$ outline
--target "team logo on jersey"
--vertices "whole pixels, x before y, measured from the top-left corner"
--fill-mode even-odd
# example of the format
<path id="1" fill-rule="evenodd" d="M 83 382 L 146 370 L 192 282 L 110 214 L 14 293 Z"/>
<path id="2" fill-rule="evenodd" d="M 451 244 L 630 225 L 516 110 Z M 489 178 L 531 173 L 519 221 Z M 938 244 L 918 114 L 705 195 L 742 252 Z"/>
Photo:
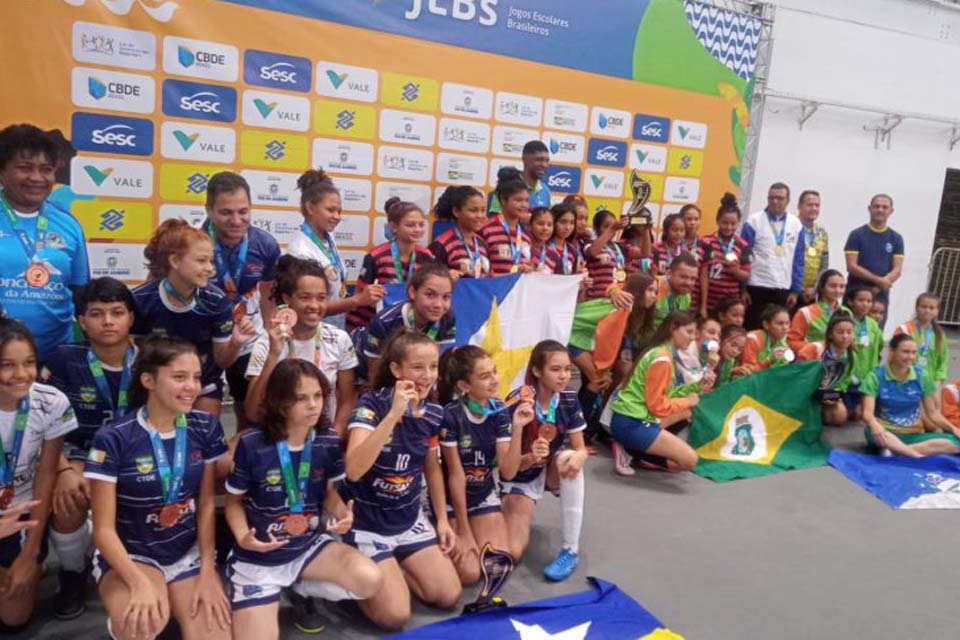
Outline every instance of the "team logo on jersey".
<path id="1" fill-rule="evenodd" d="M 91 448 L 88 453 L 87 461 L 98 464 L 102 464 L 105 460 L 106 452 L 102 450 Z"/>
<path id="2" fill-rule="evenodd" d="M 151 473 L 154 469 L 154 460 L 151 454 L 150 456 L 140 456 L 135 459 L 135 463 L 137 471 L 142 474 L 146 474 Z"/>
<path id="3" fill-rule="evenodd" d="M 472 445 L 472 437 L 468 434 L 461 436 L 459 444 L 461 448 L 466 449 L 470 448 Z"/>
<path id="4" fill-rule="evenodd" d="M 375 420 L 376 416 L 375 412 L 371 409 L 366 407 L 362 407 L 355 411 L 355 418 L 362 420 L 366 420 L 370 421 Z"/>
<path id="5" fill-rule="evenodd" d="M 474 469 L 464 470 L 466 482 L 469 484 L 482 484 L 486 479 L 489 471 L 485 468 L 472 468 Z"/>
<path id="6" fill-rule="evenodd" d="M 402 495 L 407 492 L 414 479 L 414 475 L 393 475 L 375 478 L 372 487 L 384 493 L 395 495 Z"/>
<path id="7" fill-rule="evenodd" d="M 79 396 L 81 400 L 86 403 L 93 403 L 96 399 L 97 395 L 97 391 L 95 387 L 87 386 L 81 386 L 79 389 Z"/>
<path id="8" fill-rule="evenodd" d="M 275 485 L 279 484 L 282 480 L 282 474 L 280 468 L 269 469 L 266 473 L 265 480 L 269 485 Z"/>

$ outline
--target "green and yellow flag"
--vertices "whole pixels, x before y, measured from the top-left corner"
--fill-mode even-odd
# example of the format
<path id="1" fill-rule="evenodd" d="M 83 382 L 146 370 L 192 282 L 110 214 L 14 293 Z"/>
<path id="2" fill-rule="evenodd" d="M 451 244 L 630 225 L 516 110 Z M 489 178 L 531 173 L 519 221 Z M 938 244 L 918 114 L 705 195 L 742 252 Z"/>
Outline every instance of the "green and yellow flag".
<path id="1" fill-rule="evenodd" d="M 822 425 L 820 405 L 813 399 L 822 379 L 822 366 L 818 361 L 768 369 L 739 379 L 703 396 L 695 409 L 688 441 L 701 458 L 694 472 L 717 482 L 767 475 L 790 469 L 806 468 L 826 465 L 829 449 L 821 440 Z"/>

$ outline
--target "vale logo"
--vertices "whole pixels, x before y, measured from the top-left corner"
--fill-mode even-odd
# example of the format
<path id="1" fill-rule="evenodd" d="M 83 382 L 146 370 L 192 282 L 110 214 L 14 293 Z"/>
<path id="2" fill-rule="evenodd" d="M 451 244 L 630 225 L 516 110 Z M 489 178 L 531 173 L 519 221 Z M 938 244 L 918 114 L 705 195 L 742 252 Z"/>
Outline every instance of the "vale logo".
<path id="1" fill-rule="evenodd" d="M 265 119 L 273 112 L 277 105 L 276 101 L 268 103 L 261 99 L 257 98 L 253 100 L 253 101 L 256 108 L 260 115 Z"/>
<path id="2" fill-rule="evenodd" d="M 244 79 L 247 84 L 303 92 L 309 92 L 312 75 L 312 64 L 308 59 L 304 58 L 257 50 L 247 50 L 244 55 Z"/>
<path id="3" fill-rule="evenodd" d="M 599 188 L 603 183 L 606 177 L 595 175 L 591 175 L 591 180 L 594 188 Z"/>
<path id="4" fill-rule="evenodd" d="M 125 215 L 123 210 L 119 210 L 111 208 L 101 214 L 100 219 L 100 230 L 105 230 L 113 232 L 123 228 Z"/>
<path id="5" fill-rule="evenodd" d="M 84 170 L 91 179 L 99 188 L 115 170 L 112 168 L 107 168 L 101 169 L 93 165 L 84 165 Z"/>
<path id="6" fill-rule="evenodd" d="M 177 129 L 172 132 L 175 138 L 184 151 L 188 151 L 200 137 L 199 133 L 188 134 L 182 130 Z"/>
<path id="7" fill-rule="evenodd" d="M 345 82 L 349 75 L 347 72 L 339 73 L 332 69 L 327 69 L 326 74 L 331 83 L 335 89 L 339 89 L 341 85 Z"/>

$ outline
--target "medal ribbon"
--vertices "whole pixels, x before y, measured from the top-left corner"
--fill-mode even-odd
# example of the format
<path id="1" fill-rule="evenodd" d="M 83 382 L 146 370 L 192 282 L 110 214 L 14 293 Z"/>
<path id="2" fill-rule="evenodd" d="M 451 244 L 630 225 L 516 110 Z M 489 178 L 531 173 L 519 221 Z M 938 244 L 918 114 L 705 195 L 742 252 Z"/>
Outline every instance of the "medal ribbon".
<path id="1" fill-rule="evenodd" d="M 804 237 L 807 248 L 816 248 L 817 240 L 817 235 L 815 226 L 812 230 L 808 230 L 804 225 L 803 229 Z"/>
<path id="2" fill-rule="evenodd" d="M 538 399 L 535 399 L 534 406 L 536 418 L 539 424 L 548 423 L 556 424 L 556 413 L 559 401 L 559 393 L 555 393 L 551 398 L 547 412 L 545 415 Z"/>
<path id="3" fill-rule="evenodd" d="M 0 441 L 0 486 L 4 487 L 13 485 L 16 466 L 22 447 L 30 409 L 30 398 L 29 394 L 21 399 L 18 407 L 14 423 L 14 434 L 12 450 L 9 455 L 9 460 L 1 438 Z"/>
<path id="4" fill-rule="evenodd" d="M 569 261 L 568 248 L 568 242 L 563 240 L 563 247 L 561 257 L 561 263 L 564 275 L 571 275 L 573 272 L 573 265 L 571 261 Z M 555 239 L 550 241 L 555 249 L 557 248 Z"/>
<path id="5" fill-rule="evenodd" d="M 482 256 L 479 240 L 475 233 L 473 237 L 473 251 L 466 242 L 459 226 L 454 225 L 454 230 L 457 237 L 463 245 L 466 252 L 471 263 L 471 270 L 475 276 L 479 276 L 483 269 Z M 480 268 L 478 270 L 478 264 Z"/>
<path id="6" fill-rule="evenodd" d="M 613 248 L 610 252 L 613 256 L 615 261 L 615 270 L 614 275 L 616 275 L 616 271 L 623 269 L 625 264 L 625 258 L 620 248 L 617 244 L 612 242 L 608 245 L 608 249 Z"/>
<path id="7" fill-rule="evenodd" d="M 328 260 L 337 270 L 340 276 L 341 283 L 346 281 L 346 274 L 344 266 L 338 250 L 333 239 L 329 233 L 324 233 L 325 238 L 320 238 L 308 223 L 304 222 L 301 227 L 301 229 L 321 251 Z"/>
<path id="8" fill-rule="evenodd" d="M 321 362 L 322 339 L 320 334 L 321 330 L 321 326 L 318 326 L 315 333 L 314 340 L 314 348 L 313 363 L 319 370 Z M 287 339 L 287 345 L 288 353 L 286 357 L 288 359 L 295 358 L 294 341 L 291 327 L 291 335 Z"/>
<path id="9" fill-rule="evenodd" d="M 221 278 L 226 292 L 232 294 L 240 294 L 239 284 L 246 265 L 249 243 L 249 234 L 247 234 L 239 245 L 235 254 L 235 260 L 232 270 L 225 256 L 225 247 L 218 241 L 215 226 L 209 221 L 205 229 L 213 241 L 215 253 L 215 261 L 217 272 L 217 277 Z"/>
<path id="10" fill-rule="evenodd" d="M 104 401 L 108 403 L 114 412 L 114 417 L 121 417 L 127 412 L 128 404 L 128 391 L 132 378 L 132 368 L 136 355 L 136 349 L 132 345 L 126 351 L 116 404 L 114 404 L 112 395 L 103 368 L 102 364 L 95 354 L 92 348 L 87 353 L 88 366 L 93 378 L 99 394 Z"/>
<path id="11" fill-rule="evenodd" d="M 304 509 L 304 502 L 309 493 L 309 482 L 312 465 L 312 451 L 314 436 L 314 432 L 311 428 L 304 444 L 296 474 L 294 474 L 292 460 L 287 440 L 280 440 L 275 444 L 280 462 L 290 511 L 294 513 L 302 513 Z"/>
<path id="12" fill-rule="evenodd" d="M 407 302 L 407 307 L 405 313 L 405 324 L 407 328 L 413 329 L 417 329 L 416 322 L 415 312 L 411 304 Z M 437 321 L 432 323 L 426 328 L 423 331 L 430 339 L 435 341 L 440 329 L 440 322 Z"/>
<path id="13" fill-rule="evenodd" d="M 522 227 L 518 222 L 517 226 L 516 237 L 515 241 L 510 243 L 512 258 L 514 265 L 519 265 L 521 255 L 522 239 Z M 508 222 L 500 215 L 499 220 L 509 240 L 511 233 Z"/>
<path id="14" fill-rule="evenodd" d="M 417 253 L 415 246 L 412 252 L 408 268 L 408 272 L 405 279 L 403 271 L 401 255 L 398 241 L 394 240 L 391 243 L 391 252 L 395 268 L 395 282 L 402 283 L 412 278 L 415 269 Z"/>
<path id="15" fill-rule="evenodd" d="M 780 339 L 775 343 L 771 344 L 769 333 L 764 330 L 765 345 L 763 350 L 761 351 L 762 359 L 765 360 L 773 357 L 774 348 L 781 347 L 788 348 L 785 342 L 785 338 Z M 784 358 L 775 358 L 772 362 L 787 362 Z"/>
<path id="16" fill-rule="evenodd" d="M 786 215 L 784 214 L 779 231 L 777 229 L 774 222 L 774 216 L 768 212 L 767 217 L 775 242 L 778 247 L 783 247 L 786 228 Z"/>
<path id="17" fill-rule="evenodd" d="M 735 253 L 734 251 L 736 235 L 734 234 L 730 236 L 729 242 L 725 243 L 718 230 L 716 237 L 725 255 L 729 253 Z"/>
<path id="18" fill-rule="evenodd" d="M 154 429 L 148 426 L 148 432 L 152 445 L 155 461 L 160 475 L 164 501 L 165 504 L 172 504 L 178 501 L 180 492 L 183 482 L 186 465 L 187 423 L 185 414 L 178 414 L 175 423 L 175 441 L 172 470 L 160 434 Z M 146 418 L 146 410 L 143 414 Z"/>
<path id="19" fill-rule="evenodd" d="M 479 402 L 468 396 L 464 396 L 463 402 L 467 409 L 476 415 L 485 416 L 492 415 L 501 411 L 505 408 L 505 405 L 494 399 L 489 399 L 486 406 L 481 405 Z"/>
<path id="20" fill-rule="evenodd" d="M 42 206 L 37 217 L 37 235 L 36 240 L 32 240 L 24 229 L 19 226 L 20 220 L 7 200 L 5 195 L 0 191 L 0 201 L 12 230 L 16 234 L 29 261 L 35 262 L 37 254 L 45 247 L 46 237 L 49 224 L 49 219 Z"/>

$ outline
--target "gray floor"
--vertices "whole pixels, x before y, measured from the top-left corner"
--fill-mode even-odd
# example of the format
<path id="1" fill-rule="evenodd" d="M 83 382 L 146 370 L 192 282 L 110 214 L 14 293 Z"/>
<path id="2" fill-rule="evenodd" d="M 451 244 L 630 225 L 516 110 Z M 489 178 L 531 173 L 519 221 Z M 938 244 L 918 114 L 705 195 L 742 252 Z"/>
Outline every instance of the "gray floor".
<path id="1" fill-rule="evenodd" d="M 614 476 L 605 450 L 587 466 L 587 503 L 580 570 L 568 582 L 558 585 L 546 583 L 539 573 L 556 551 L 560 540 L 558 501 L 547 497 L 538 508 L 530 550 L 503 592 L 507 601 L 518 602 L 582 590 L 586 575 L 598 576 L 618 584 L 671 628 L 691 640 L 799 640 L 827 638 L 915 639 L 936 640 L 958 637 L 956 584 L 959 564 L 955 540 L 959 515 L 952 511 L 893 511 L 828 467 L 718 485 L 694 475 L 643 472 L 628 480 Z M 40 606 L 32 626 L 19 637 L 89 639 L 104 637 L 104 612 L 91 591 L 90 611 L 78 620 L 63 624 L 52 619 L 51 600 L 56 580 L 50 574 L 44 579 Z M 325 639 L 381 637 L 348 609 L 333 608 Z M 828 430 L 827 438 L 833 446 L 859 448 L 863 440 L 859 426 Z M 426 624 L 449 615 L 419 607 L 410 626 Z M 284 623 L 283 638 L 304 637 Z M 951 363 L 952 376 L 960 374 L 956 357 Z M 960 344 L 951 339 L 952 353 L 960 352 Z M 475 590 L 469 590 L 462 601 L 473 600 Z"/>

